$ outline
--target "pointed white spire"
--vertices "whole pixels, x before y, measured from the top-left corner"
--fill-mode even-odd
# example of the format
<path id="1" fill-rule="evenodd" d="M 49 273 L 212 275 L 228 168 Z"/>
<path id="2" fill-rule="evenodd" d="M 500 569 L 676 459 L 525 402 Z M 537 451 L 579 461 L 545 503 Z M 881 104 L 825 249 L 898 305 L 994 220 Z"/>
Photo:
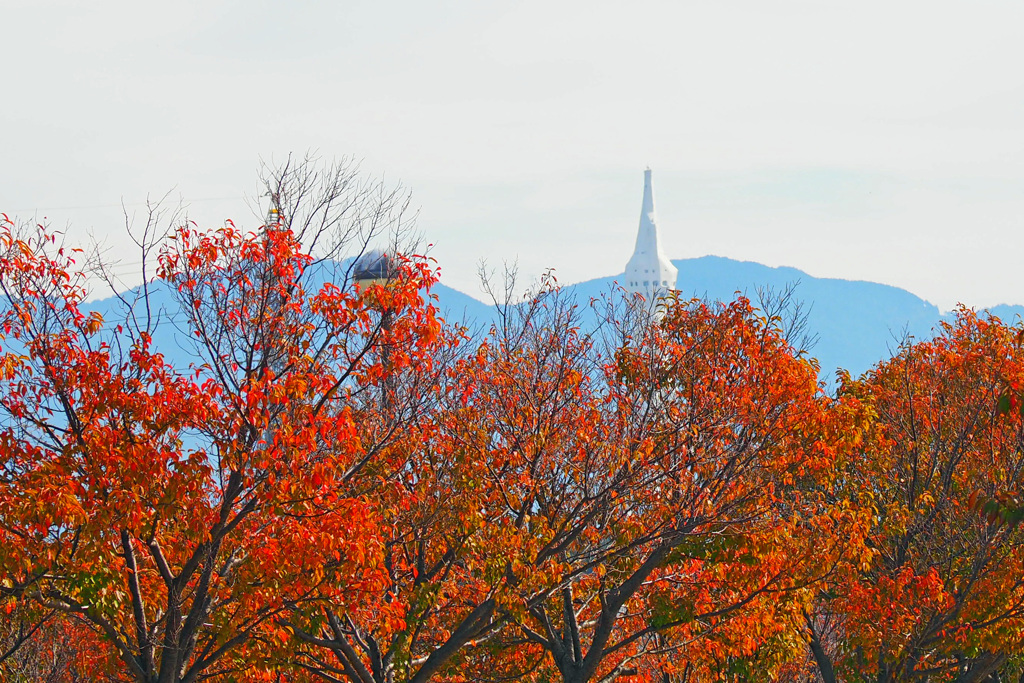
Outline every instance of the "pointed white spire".
<path id="1" fill-rule="evenodd" d="M 639 227 L 633 254 L 626 266 L 624 285 L 627 291 L 639 293 L 648 301 L 652 303 L 675 288 L 678 271 L 661 249 L 654 206 L 651 168 L 647 168 L 644 173 L 644 190 Z"/>

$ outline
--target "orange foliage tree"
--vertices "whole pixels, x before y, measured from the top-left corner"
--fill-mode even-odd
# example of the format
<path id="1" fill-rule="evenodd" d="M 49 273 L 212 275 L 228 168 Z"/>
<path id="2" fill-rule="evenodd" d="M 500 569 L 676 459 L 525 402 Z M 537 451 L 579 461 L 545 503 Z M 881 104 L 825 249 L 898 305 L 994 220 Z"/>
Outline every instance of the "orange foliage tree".
<path id="1" fill-rule="evenodd" d="M 742 301 L 720 309 L 696 302 L 678 304 L 659 326 L 640 321 L 640 337 L 630 338 L 621 327 L 601 339 L 581 332 L 578 309 L 557 291 L 544 289 L 533 301 L 506 309 L 488 337 L 455 364 L 436 386 L 436 403 L 397 448 L 406 452 L 405 506 L 395 512 L 385 533 L 390 581 L 385 592 L 402 613 L 402 620 L 366 619 L 333 606 L 294 626 L 305 647 L 300 665 L 325 677 L 359 682 L 513 679 L 609 680 L 622 676 L 665 680 L 713 676 L 760 655 L 759 670 L 773 668 L 801 646 L 802 610 L 812 584 L 830 572 L 840 557 L 855 552 L 864 517 L 825 500 L 835 463 L 857 439 L 859 412 L 847 402 L 828 400 L 817 387 L 813 367 L 793 353 L 777 328 Z"/>
<path id="2" fill-rule="evenodd" d="M 921 681 L 985 681 L 1020 674 L 1024 621 L 1024 529 L 979 515 L 971 503 L 978 493 L 992 499 L 1008 491 L 1019 491 L 1024 473 L 1024 420 L 1018 406 L 1008 411 L 1006 395 L 1024 380 L 1024 351 L 1022 330 L 962 308 L 933 340 L 905 345 L 895 357 L 880 364 L 860 380 L 845 379 L 841 392 L 865 402 L 876 415 L 862 449 L 844 473 L 845 495 L 873 508 L 875 520 L 867 541 L 873 555 L 863 567 L 850 565 L 824 593 L 808 619 L 816 660 L 824 680 Z"/>
<path id="3" fill-rule="evenodd" d="M 399 446 L 408 458 L 402 485 L 407 504 L 394 513 L 385 544 L 391 581 L 386 592 L 401 608 L 403 620 L 391 624 L 330 608 L 318 628 L 297 630 L 307 649 L 300 665 L 321 675 L 363 683 L 440 680 L 528 679 L 543 668 L 545 652 L 511 627 L 522 608 L 522 596 L 545 593 L 561 576 L 552 570 L 560 546 L 573 540 L 590 511 L 579 510 L 562 529 L 541 530 L 522 509 L 532 503 L 518 496 L 520 486 L 533 487 L 540 480 L 528 474 L 528 469 L 573 467 L 569 459 L 581 455 L 563 444 L 601 426 L 587 422 L 595 413 L 578 386 L 590 360 L 572 319 L 542 312 L 551 302 L 538 300 L 506 309 L 503 321 L 490 335 L 445 368 L 434 388 L 435 403 Z"/>
<path id="4" fill-rule="evenodd" d="M 828 574 L 842 555 L 855 551 L 864 516 L 828 502 L 822 492 L 829 489 L 836 465 L 857 438 L 856 407 L 826 398 L 817 385 L 815 369 L 791 349 L 779 329 L 743 300 L 719 307 L 700 302 L 675 302 L 657 325 L 640 325 L 632 335 L 618 329 L 615 343 L 568 375 L 529 357 L 510 360 L 552 383 L 561 375 L 571 380 L 562 407 L 540 414 L 521 400 L 505 413 L 527 422 L 508 432 L 523 460 L 513 476 L 503 476 L 503 495 L 531 525 L 539 548 L 553 556 L 545 573 L 557 577 L 552 588 L 522 595 L 523 609 L 517 623 L 530 640 L 547 651 L 562 681 L 610 680 L 620 677 L 711 675 L 734 657 L 751 655 L 792 624 L 809 585 Z M 555 543 L 544 542 L 566 527 L 575 530 Z M 557 347 L 550 338 L 541 350 Z"/>
<path id="5" fill-rule="evenodd" d="M 416 367 L 390 368 L 379 393 L 370 396 L 359 416 L 364 446 L 387 436 L 387 443 L 382 445 L 395 465 L 389 486 L 376 488 L 369 497 L 382 516 L 381 535 L 382 566 L 388 579 L 375 596 L 376 610 L 337 600 L 331 592 L 321 592 L 307 610 L 295 609 L 286 623 L 299 641 L 293 665 L 327 680 L 343 679 L 363 683 L 439 680 L 464 665 L 459 654 L 469 645 L 494 635 L 499 626 L 496 597 L 503 578 L 486 569 L 502 552 L 489 538 L 493 520 L 487 518 L 485 489 L 480 485 L 488 464 L 485 454 L 462 447 L 453 425 L 465 407 L 471 383 L 472 360 L 465 358 L 459 343 L 463 335 L 458 329 L 445 326 L 431 356 L 418 358 Z"/>

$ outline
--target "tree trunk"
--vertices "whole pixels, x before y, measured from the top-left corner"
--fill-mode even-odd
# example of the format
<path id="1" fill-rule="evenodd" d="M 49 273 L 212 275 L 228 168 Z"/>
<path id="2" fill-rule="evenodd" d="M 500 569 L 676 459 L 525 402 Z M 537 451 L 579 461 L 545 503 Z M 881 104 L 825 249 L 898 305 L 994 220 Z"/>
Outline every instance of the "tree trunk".
<path id="1" fill-rule="evenodd" d="M 805 613 L 805 619 L 811 636 L 809 644 L 810 649 L 818 668 L 823 683 L 836 683 L 834 668 L 830 658 L 824 650 L 819 637 L 813 626 L 810 616 Z"/>

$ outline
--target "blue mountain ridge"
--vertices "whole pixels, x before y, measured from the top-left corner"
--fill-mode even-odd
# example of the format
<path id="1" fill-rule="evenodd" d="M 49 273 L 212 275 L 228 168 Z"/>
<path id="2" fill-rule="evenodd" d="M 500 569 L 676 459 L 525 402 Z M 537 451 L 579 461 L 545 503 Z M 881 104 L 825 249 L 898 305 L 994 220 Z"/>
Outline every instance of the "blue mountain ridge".
<path id="1" fill-rule="evenodd" d="M 767 288 L 778 292 L 795 285 L 794 298 L 803 303 L 807 318 L 807 332 L 819 338 L 809 354 L 819 360 L 822 380 L 831 381 L 837 368 L 845 369 L 857 376 L 890 355 L 908 335 L 916 339 L 929 339 L 944 316 L 936 306 L 903 289 L 878 283 L 814 277 L 792 267 L 774 267 L 717 256 L 672 260 L 679 271 L 676 287 L 684 298 L 697 297 L 729 302 L 739 295 L 747 296 L 757 305 L 757 290 Z M 187 366 L 196 356 L 173 294 L 164 283 L 154 283 L 150 288 L 154 310 L 162 310 L 166 321 L 159 326 L 154 337 L 155 346 L 173 363 Z M 433 289 L 443 316 L 454 322 L 462 322 L 478 329 L 485 329 L 495 317 L 495 307 L 443 284 L 437 284 Z M 609 296 L 621 276 L 609 276 L 563 286 L 564 293 L 576 299 L 582 308 L 589 309 L 590 300 Z M 88 309 L 100 311 L 109 325 L 120 323 L 116 298 L 90 302 Z M 1024 306 L 1004 304 L 990 308 L 990 312 L 1010 324 L 1024 319 Z M 584 311 L 584 321 L 593 319 L 593 314 Z"/>
<path id="2" fill-rule="evenodd" d="M 940 321 L 951 318 L 951 313 L 943 314 L 937 306 L 903 289 L 874 282 L 814 277 L 793 267 L 775 267 L 717 256 L 672 260 L 679 272 L 676 287 L 683 298 L 696 297 L 719 301 L 732 301 L 739 295 L 747 296 L 757 305 L 759 290 L 768 289 L 779 292 L 794 285 L 794 299 L 801 302 L 807 315 L 807 333 L 817 336 L 817 342 L 810 350 L 810 355 L 818 359 L 823 380 L 830 381 L 838 369 L 845 369 L 856 377 L 892 354 L 904 339 L 931 339 Z M 615 275 L 563 286 L 566 293 L 576 297 L 581 305 L 607 295 L 623 276 Z M 1024 320 L 1024 306 L 1003 304 L 989 309 L 992 314 L 1011 324 Z M 458 292 L 458 305 L 478 317 L 491 308 L 473 299 L 469 305 L 462 303 L 466 296 Z M 442 287 L 438 294 L 443 308 L 455 302 Z"/>

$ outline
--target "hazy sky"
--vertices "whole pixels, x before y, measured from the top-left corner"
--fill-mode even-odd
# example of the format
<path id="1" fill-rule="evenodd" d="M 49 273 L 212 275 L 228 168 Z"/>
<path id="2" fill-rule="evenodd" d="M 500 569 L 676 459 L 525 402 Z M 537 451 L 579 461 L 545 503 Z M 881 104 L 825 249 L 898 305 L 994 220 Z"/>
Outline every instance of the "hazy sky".
<path id="1" fill-rule="evenodd" d="M 121 210 L 173 190 L 200 224 L 216 227 L 225 217 L 255 227 L 243 197 L 254 193 L 256 162 L 316 148 L 324 157 L 356 155 L 366 171 L 407 184 L 446 283 L 477 295 L 476 264 L 516 259 L 529 277 L 551 266 L 564 283 L 621 272 L 631 252 L 639 214 L 644 166 L 652 166 L 662 238 L 671 258 L 717 255 L 801 268 L 811 274 L 897 284 L 943 307 L 1024 302 L 1024 39 L 1024 4 L 1018 0 L 830 2 L 826 0 L 604 1 L 377 0 L 364 2 L 217 0 L 164 2 L 0 0 L 4 55 L 0 63 L 0 211 L 109 237 L 115 253 L 123 243 Z"/>

